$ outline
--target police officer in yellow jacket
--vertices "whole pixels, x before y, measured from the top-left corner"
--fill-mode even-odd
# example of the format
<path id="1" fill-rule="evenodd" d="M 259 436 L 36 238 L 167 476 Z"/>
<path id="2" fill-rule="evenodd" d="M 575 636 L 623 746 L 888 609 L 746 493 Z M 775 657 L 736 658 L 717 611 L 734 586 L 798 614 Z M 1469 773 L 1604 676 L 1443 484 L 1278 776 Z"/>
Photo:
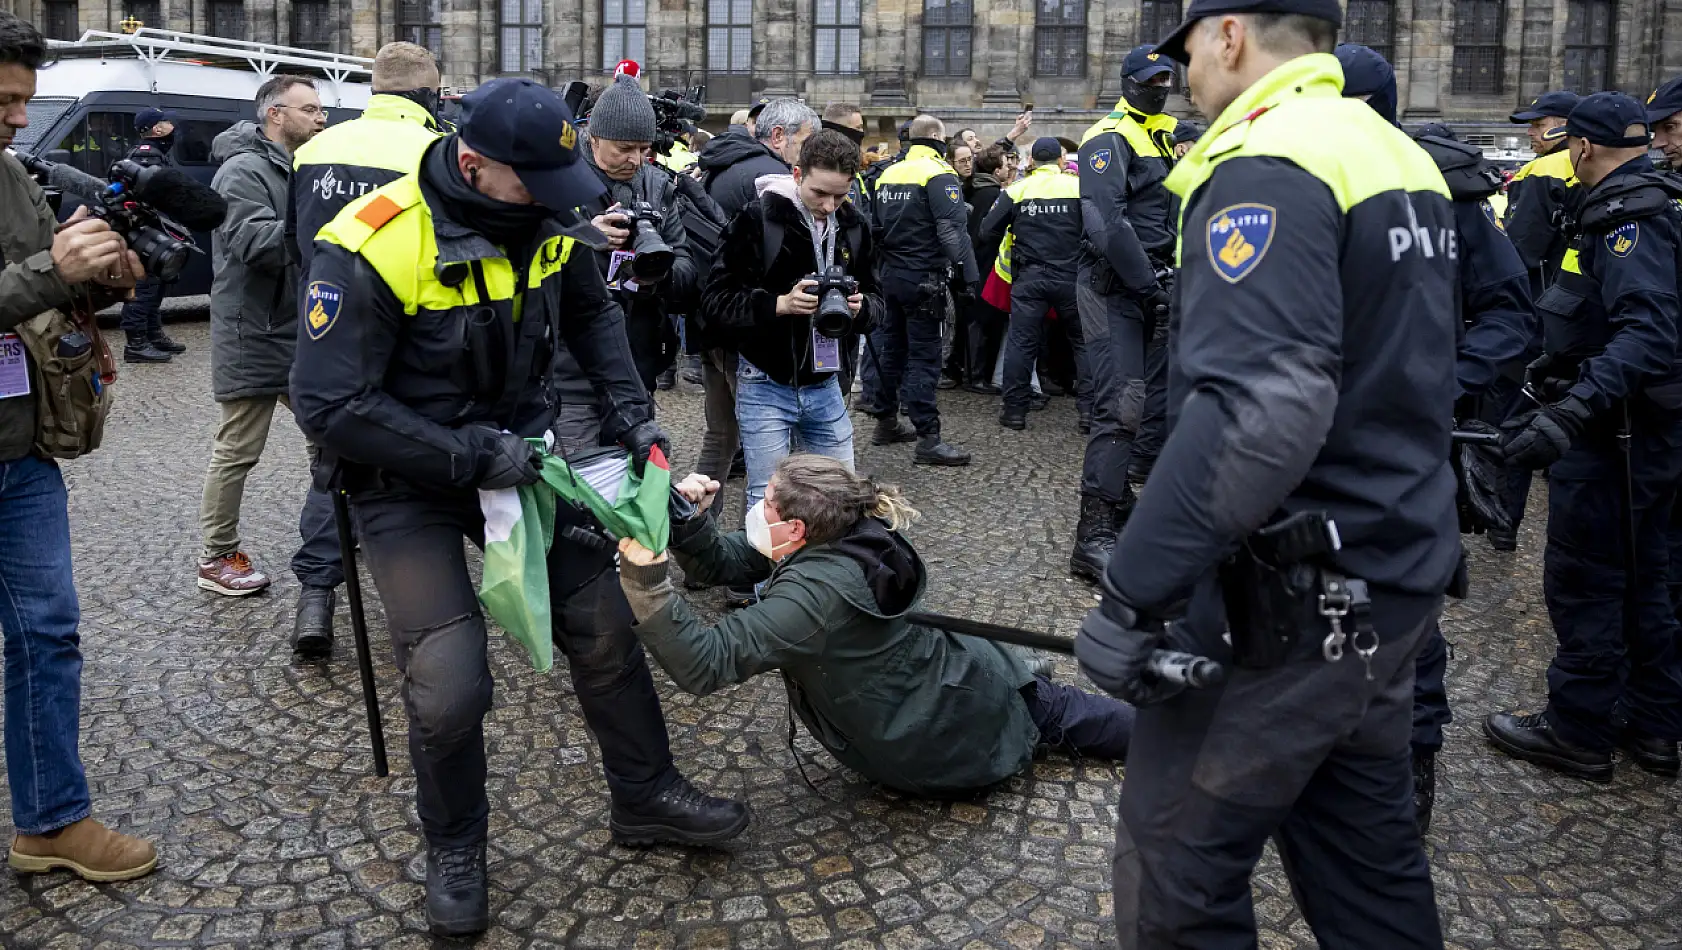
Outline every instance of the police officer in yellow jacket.
<path id="1" fill-rule="evenodd" d="M 1078 179 L 1064 172 L 1064 148 L 1056 138 L 1042 137 L 1034 142 L 1029 156 L 1035 164 L 1028 176 L 1004 189 L 981 224 L 977 244 L 1000 242 L 1007 233 L 1012 236 L 1010 266 L 1012 274 L 1010 320 L 1004 353 L 1003 402 L 999 425 L 1016 430 L 1025 429 L 1031 393 L 1030 384 L 1048 311 L 1055 310 L 1060 320 L 1073 321 L 1076 316 L 1075 281 L 1082 234 Z M 1072 334 L 1082 388 L 1087 388 L 1087 373 L 1078 325 Z"/>
<path id="2" fill-rule="evenodd" d="M 300 272 L 307 272 L 317 232 L 353 200 L 416 169 L 423 151 L 441 135 L 434 118 L 440 78 L 433 56 L 426 48 L 403 41 L 382 46 L 375 59 L 372 78 L 374 93 L 361 117 L 323 130 L 293 154 L 295 170 L 287 217 L 288 246 L 300 262 Z M 336 589 L 344 579 L 331 501 L 321 489 L 311 486 L 298 522 L 302 543 L 290 566 L 300 585 L 292 645 L 295 654 L 306 659 L 331 656 Z"/>
<path id="3" fill-rule="evenodd" d="M 1070 572 L 1095 582 L 1104 572 L 1120 527 L 1131 511 L 1134 494 L 1129 485 L 1129 470 L 1141 484 L 1161 446 L 1161 425 L 1136 425 L 1130 438 L 1123 423 L 1123 394 L 1129 384 L 1148 378 L 1149 418 L 1161 422 L 1165 397 L 1165 354 L 1167 284 L 1156 276 L 1170 266 L 1176 231 L 1174 198 L 1163 184 L 1174 162 L 1176 119 L 1164 113 L 1173 67 L 1149 45 L 1130 51 L 1122 66 L 1123 97 L 1109 115 L 1086 131 L 1080 149 L 1079 176 L 1084 232 L 1076 299 L 1092 383 L 1092 421 L 1083 463 L 1080 517 L 1070 561 Z"/>
<path id="4" fill-rule="evenodd" d="M 1094 682 L 1141 707 L 1120 803 L 1113 885 L 1119 944 L 1128 950 L 1255 947 L 1250 876 L 1269 838 L 1276 842 L 1307 923 L 1323 947 L 1441 950 L 1443 941 L 1427 863 L 1414 823 L 1409 746 L 1414 658 L 1461 560 L 1453 476 L 1448 464 L 1455 383 L 1455 220 L 1447 187 L 1430 157 L 1363 103 L 1341 97 L 1342 72 L 1331 52 L 1342 13 L 1338 0 L 1198 0 L 1160 52 L 1188 62 L 1192 99 L 1213 124 L 1167 179 L 1184 204 L 1170 352 L 1170 435 L 1108 565 L 1101 604 L 1087 616 L 1075 647 L 1083 669 Z M 1229 668 L 1224 686 L 1185 691 L 1147 672 L 1150 651 L 1164 644 L 1216 658 Z M 1161 621 L 1181 602 L 1185 619 L 1166 629 Z"/>
<path id="5" fill-rule="evenodd" d="M 483 720 L 492 699 L 485 624 L 465 562 L 462 539 L 483 543 L 484 525 L 477 490 L 531 485 L 541 477 L 528 439 L 546 434 L 559 414 L 557 348 L 563 341 L 606 407 L 603 431 L 629 449 L 639 466 L 665 438 L 653 420 L 627 345 L 622 317 L 584 240 L 602 240 L 592 227 L 563 228 L 555 212 L 591 201 L 603 187 L 582 156 L 570 112 L 557 94 L 526 79 L 498 79 L 463 97 L 460 131 L 429 146 L 417 171 L 350 203 L 319 235 L 308 280 L 291 392 L 302 429 L 336 461 L 360 523 L 362 546 L 385 606 L 404 689 L 420 819 L 428 844 L 426 913 L 434 933 L 462 936 L 488 926 L 485 856 L 488 816 Z M 660 704 L 622 596 L 608 598 L 603 585 L 617 587 L 611 549 L 569 540 L 563 511 L 548 561 L 556 639 L 566 654 L 584 719 L 598 742 L 611 796 L 610 827 L 616 842 L 708 844 L 738 835 L 748 822 L 747 807 L 698 793 L 674 768 Z"/>
<path id="6" fill-rule="evenodd" d="M 376 56 L 371 80 L 374 92 L 360 117 L 323 130 L 295 152 L 290 227 L 302 269 L 307 271 L 317 233 L 347 204 L 381 186 L 415 170 L 425 149 L 444 133 L 435 117 L 441 79 L 432 53 L 423 46 L 401 41 L 383 45 Z"/>
<path id="7" fill-rule="evenodd" d="M 1558 214 L 1568 203 L 1568 191 L 1575 183 L 1564 131 L 1565 122 L 1580 98 L 1570 91 L 1549 91 L 1509 117 L 1513 123 L 1528 123 L 1527 133 L 1537 157 L 1514 174 L 1507 188 L 1508 207 L 1502 224 L 1530 275 L 1532 298 L 1538 297 L 1553 279 L 1565 252 L 1566 238 L 1558 222 Z"/>
<path id="8" fill-rule="evenodd" d="M 915 463 L 952 466 L 969 464 L 971 453 L 942 440 L 936 393 L 942 355 L 942 328 L 948 314 L 948 281 L 954 282 L 964 296 L 979 294 L 979 275 L 967 226 L 967 214 L 959 178 L 945 159 L 944 123 L 932 116 L 920 115 L 909 124 L 910 145 L 904 157 L 875 179 L 873 201 L 880 241 L 881 284 L 886 303 L 886 317 L 870 333 L 872 348 L 865 358 L 880 360 L 876 373 L 864 373 L 866 409 L 879 420 L 871 441 L 878 445 L 916 441 Z M 902 404 L 915 430 L 907 429 L 897 417 Z"/>

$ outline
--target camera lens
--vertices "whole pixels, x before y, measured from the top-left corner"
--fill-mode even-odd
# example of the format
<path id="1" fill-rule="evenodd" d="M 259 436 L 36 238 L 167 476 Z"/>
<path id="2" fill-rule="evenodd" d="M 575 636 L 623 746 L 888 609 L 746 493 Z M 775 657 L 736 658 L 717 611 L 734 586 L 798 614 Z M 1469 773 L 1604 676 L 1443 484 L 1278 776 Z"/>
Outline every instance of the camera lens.
<path id="1" fill-rule="evenodd" d="M 185 267 L 189 253 L 188 245 L 155 228 L 147 226 L 139 228 L 128 236 L 130 246 L 141 260 L 147 274 L 167 281 L 177 279 Z"/>
<path id="2" fill-rule="evenodd" d="M 832 339 L 839 339 L 845 337 L 851 325 L 853 314 L 842 289 L 832 288 L 822 293 L 819 306 L 813 318 L 813 326 L 817 333 Z"/>
<path id="3" fill-rule="evenodd" d="M 675 259 L 675 254 L 660 237 L 656 228 L 639 220 L 631 246 L 636 255 L 631 264 L 632 275 L 640 283 L 656 283 L 665 279 L 669 274 Z"/>

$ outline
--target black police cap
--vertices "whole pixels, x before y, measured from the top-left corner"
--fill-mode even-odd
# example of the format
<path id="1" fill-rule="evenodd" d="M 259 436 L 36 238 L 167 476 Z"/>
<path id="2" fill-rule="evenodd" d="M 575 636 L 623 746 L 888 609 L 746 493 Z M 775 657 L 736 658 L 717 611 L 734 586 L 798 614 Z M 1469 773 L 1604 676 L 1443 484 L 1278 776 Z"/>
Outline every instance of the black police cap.
<path id="1" fill-rule="evenodd" d="M 1583 98 L 1567 119 L 1564 132 L 1568 137 L 1584 139 L 1593 144 L 1614 148 L 1645 147 L 1650 141 L 1646 110 L 1634 99 L 1621 93 L 1611 92 L 1599 92 Z M 1631 126 L 1640 126 L 1640 134 L 1629 135 L 1627 131 Z"/>
<path id="2" fill-rule="evenodd" d="M 1649 96 L 1646 105 L 1648 123 L 1656 124 L 1682 111 L 1682 75 L 1663 84 Z"/>
<path id="3" fill-rule="evenodd" d="M 571 111 L 559 94 L 526 78 L 500 78 L 484 84 L 462 98 L 458 133 L 462 142 L 486 158 L 510 166 L 538 203 L 556 212 L 580 207 L 606 189 L 582 156 L 580 137 Z"/>
<path id="4" fill-rule="evenodd" d="M 1535 98 L 1530 105 L 1523 107 L 1511 114 L 1510 121 L 1514 123 L 1527 123 L 1534 120 L 1546 117 L 1567 118 L 1581 100 L 1577 94 L 1569 91 L 1548 91 Z"/>
<path id="5" fill-rule="evenodd" d="M 1164 40 L 1157 46 L 1154 52 L 1183 64 L 1190 63 L 1184 42 L 1197 21 L 1215 15 L 1237 13 L 1248 14 L 1267 13 L 1303 15 L 1327 21 L 1339 28 L 1343 21 L 1343 9 L 1337 0 L 1193 0 L 1186 12 L 1184 21 Z"/>

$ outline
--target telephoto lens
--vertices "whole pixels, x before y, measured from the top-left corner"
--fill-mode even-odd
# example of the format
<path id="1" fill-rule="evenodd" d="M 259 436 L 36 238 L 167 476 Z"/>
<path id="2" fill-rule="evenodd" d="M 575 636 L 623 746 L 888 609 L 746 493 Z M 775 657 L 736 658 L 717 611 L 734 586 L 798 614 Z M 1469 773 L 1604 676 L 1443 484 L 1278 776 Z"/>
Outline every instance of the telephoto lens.
<path id="1" fill-rule="evenodd" d="M 631 264 L 632 277 L 640 284 L 654 284 L 668 278 L 675 259 L 674 251 L 662 240 L 659 230 L 663 222 L 663 216 L 648 202 L 638 202 L 634 207 L 625 211 L 624 215 L 632 232 L 631 248 L 636 255 Z"/>

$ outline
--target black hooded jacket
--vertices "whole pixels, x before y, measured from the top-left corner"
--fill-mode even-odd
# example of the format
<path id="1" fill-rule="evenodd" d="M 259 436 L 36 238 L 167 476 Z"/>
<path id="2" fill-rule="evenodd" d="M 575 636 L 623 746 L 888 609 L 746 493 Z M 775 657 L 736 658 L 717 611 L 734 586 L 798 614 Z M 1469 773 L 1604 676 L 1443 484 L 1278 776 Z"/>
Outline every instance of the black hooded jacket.
<path id="1" fill-rule="evenodd" d="M 698 161 L 708 193 L 728 217 L 733 217 L 759 196 L 754 183 L 760 176 L 770 174 L 788 174 L 791 170 L 789 165 L 762 143 L 744 134 L 727 134 L 712 139 L 699 154 Z"/>
<path id="2" fill-rule="evenodd" d="M 777 314 L 775 300 L 817 269 L 810 228 L 794 201 L 777 189 L 768 189 L 733 218 L 724 235 L 723 249 L 701 298 L 706 325 L 716 331 L 717 337 L 780 385 L 805 386 L 820 383 L 836 374 L 813 370 L 811 318 Z M 854 326 L 860 330 L 884 312 L 875 277 L 875 255 L 868 224 L 850 203 L 841 203 L 832 219 L 840 229 L 835 242 L 836 253 L 848 274 L 856 278 L 865 300 Z M 764 262 L 766 218 L 782 227 L 782 239 L 773 262 Z"/>

